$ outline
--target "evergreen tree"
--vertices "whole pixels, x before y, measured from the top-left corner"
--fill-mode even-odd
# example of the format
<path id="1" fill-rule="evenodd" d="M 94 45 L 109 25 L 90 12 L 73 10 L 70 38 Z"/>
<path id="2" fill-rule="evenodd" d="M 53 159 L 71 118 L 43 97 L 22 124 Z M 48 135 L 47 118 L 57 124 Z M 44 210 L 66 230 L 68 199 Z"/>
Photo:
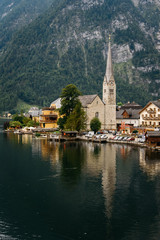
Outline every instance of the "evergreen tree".
<path id="1" fill-rule="evenodd" d="M 84 111 L 80 102 L 78 102 L 73 111 L 67 119 L 67 121 L 65 125 L 65 128 L 68 129 L 73 130 L 77 130 L 79 132 L 80 130 L 84 130 L 86 129 L 86 125 L 87 117 L 85 111 Z"/>
<path id="2" fill-rule="evenodd" d="M 62 92 L 60 96 L 61 98 L 61 106 L 62 104 L 60 111 L 61 114 L 65 114 L 66 117 L 68 117 L 71 113 L 75 107 L 76 105 L 79 101 L 78 96 L 82 94 L 81 93 L 74 84 L 71 84 L 67 85 L 64 89 L 63 87 Z"/>

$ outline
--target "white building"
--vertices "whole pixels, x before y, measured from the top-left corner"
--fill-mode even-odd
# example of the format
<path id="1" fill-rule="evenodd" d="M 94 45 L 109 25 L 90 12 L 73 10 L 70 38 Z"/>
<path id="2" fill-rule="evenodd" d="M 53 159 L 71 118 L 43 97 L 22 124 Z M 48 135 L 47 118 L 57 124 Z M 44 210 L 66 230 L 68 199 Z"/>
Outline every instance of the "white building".
<path id="1" fill-rule="evenodd" d="M 160 99 L 156 101 L 150 101 L 140 112 L 140 126 L 158 127 L 160 127 Z"/>

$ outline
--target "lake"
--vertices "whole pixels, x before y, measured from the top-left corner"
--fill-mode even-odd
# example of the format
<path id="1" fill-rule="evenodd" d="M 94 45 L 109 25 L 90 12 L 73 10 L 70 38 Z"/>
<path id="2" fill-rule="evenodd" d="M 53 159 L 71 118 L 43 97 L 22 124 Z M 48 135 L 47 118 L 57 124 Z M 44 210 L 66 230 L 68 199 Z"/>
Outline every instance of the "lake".
<path id="1" fill-rule="evenodd" d="M 160 236 L 160 153 L 152 152 L 143 148 L 132 147 L 128 145 L 114 144 L 101 144 L 82 142 L 73 142 L 61 143 L 49 142 L 45 139 L 35 139 L 28 135 L 5 134 L 0 133 L 0 149 L 1 154 L 0 161 L 0 239 L 10 240 L 14 239 L 21 240 L 35 239 L 52 240 L 78 239 L 93 240 L 157 240 Z"/>

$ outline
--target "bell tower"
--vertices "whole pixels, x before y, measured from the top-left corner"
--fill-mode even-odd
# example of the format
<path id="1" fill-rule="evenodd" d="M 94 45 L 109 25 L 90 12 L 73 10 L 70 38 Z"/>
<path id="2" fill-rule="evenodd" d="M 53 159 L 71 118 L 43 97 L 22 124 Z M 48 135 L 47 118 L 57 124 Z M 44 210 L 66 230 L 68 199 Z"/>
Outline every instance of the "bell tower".
<path id="1" fill-rule="evenodd" d="M 104 123 L 105 129 L 110 130 L 116 130 L 116 86 L 113 73 L 112 59 L 111 48 L 111 44 L 110 35 L 109 37 L 108 54 L 106 68 L 106 72 L 104 77 L 103 86 L 103 101 L 105 105 L 104 108 Z"/>

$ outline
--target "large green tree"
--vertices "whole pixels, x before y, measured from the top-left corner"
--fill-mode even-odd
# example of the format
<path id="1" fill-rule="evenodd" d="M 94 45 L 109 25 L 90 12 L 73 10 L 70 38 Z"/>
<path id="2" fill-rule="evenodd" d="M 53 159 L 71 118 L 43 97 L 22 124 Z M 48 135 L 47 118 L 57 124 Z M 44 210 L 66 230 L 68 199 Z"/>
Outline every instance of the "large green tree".
<path id="1" fill-rule="evenodd" d="M 62 92 L 60 96 L 61 98 L 61 104 L 60 113 L 62 116 L 63 117 L 59 118 L 58 123 L 61 129 L 63 129 L 65 124 L 66 124 L 68 118 L 73 111 L 76 105 L 80 102 L 78 98 L 79 95 L 81 95 L 81 93 L 74 84 L 68 84 L 64 89 L 63 87 Z"/>
<path id="2" fill-rule="evenodd" d="M 101 125 L 101 123 L 99 119 L 95 117 L 95 118 L 92 119 L 90 123 L 90 127 L 92 131 L 97 132 L 99 129 L 100 131 Z"/>
<path id="3" fill-rule="evenodd" d="M 79 101 L 78 96 L 82 94 L 81 93 L 78 89 L 74 84 L 71 84 L 67 85 L 64 89 L 63 87 L 62 92 L 60 96 L 61 98 L 61 106 L 60 113 L 65 115 L 67 117 L 69 116 L 75 107 L 76 105 Z"/>
<path id="4" fill-rule="evenodd" d="M 85 111 L 84 111 L 80 102 L 78 102 L 73 111 L 67 119 L 67 121 L 65 125 L 65 128 L 68 129 L 73 130 L 77 130 L 79 132 L 81 130 L 85 130 L 86 128 L 87 117 Z"/>

